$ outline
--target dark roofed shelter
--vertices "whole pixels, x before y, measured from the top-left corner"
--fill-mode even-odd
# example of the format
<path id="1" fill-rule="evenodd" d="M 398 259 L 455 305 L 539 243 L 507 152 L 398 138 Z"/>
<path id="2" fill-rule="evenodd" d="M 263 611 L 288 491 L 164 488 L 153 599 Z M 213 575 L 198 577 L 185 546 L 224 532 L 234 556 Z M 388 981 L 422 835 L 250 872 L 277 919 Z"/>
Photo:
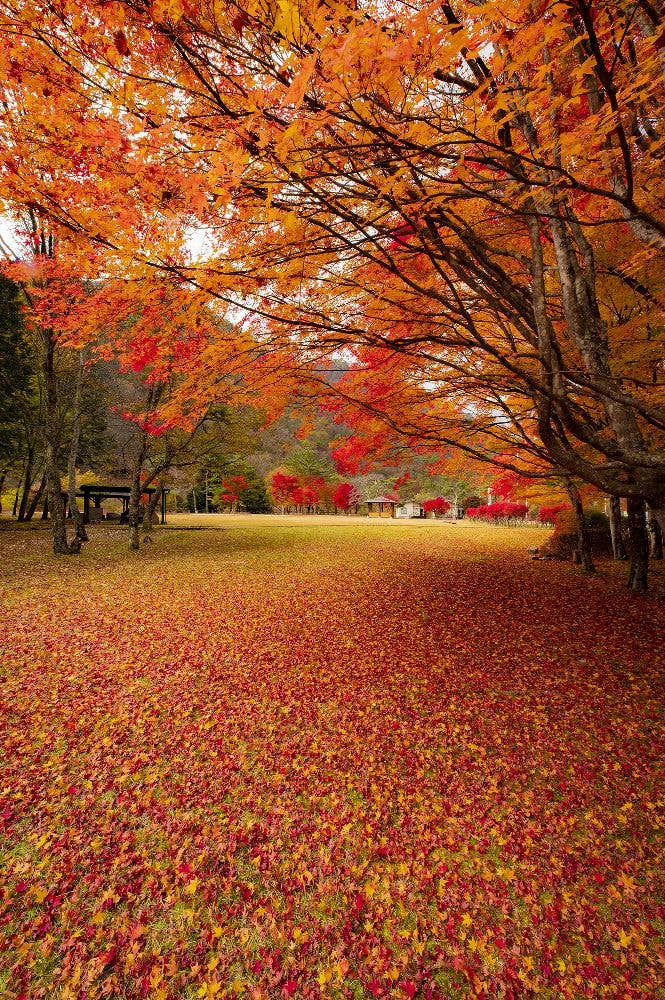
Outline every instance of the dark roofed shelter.
<path id="1" fill-rule="evenodd" d="M 102 499 L 121 499 L 123 508 L 121 519 L 126 519 L 128 515 L 131 492 L 131 487 L 119 485 L 86 484 L 81 486 L 79 491 L 83 498 L 83 523 L 90 523 L 90 502 L 92 498 L 94 508 L 100 509 Z M 161 512 L 160 523 L 164 525 L 166 516 L 166 496 L 168 489 L 161 487 Z M 150 495 L 156 492 L 156 487 L 147 487 L 141 491 Z"/>

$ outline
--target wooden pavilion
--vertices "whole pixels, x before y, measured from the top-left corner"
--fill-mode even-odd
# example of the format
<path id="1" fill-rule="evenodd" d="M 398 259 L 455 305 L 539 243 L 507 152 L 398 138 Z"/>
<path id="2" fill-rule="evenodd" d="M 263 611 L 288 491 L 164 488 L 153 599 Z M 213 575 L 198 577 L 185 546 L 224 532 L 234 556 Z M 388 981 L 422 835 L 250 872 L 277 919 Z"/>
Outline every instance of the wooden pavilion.
<path id="1" fill-rule="evenodd" d="M 391 518 L 395 516 L 395 510 L 399 502 L 389 497 L 383 496 L 379 496 L 366 501 L 368 509 L 368 516 L 373 517 Z"/>
<path id="2" fill-rule="evenodd" d="M 122 503 L 121 521 L 127 520 L 131 493 L 131 487 L 115 485 L 85 484 L 80 487 L 79 493 L 83 498 L 83 520 L 86 524 L 102 518 L 101 507 L 103 499 L 120 499 Z M 166 496 L 168 489 L 161 487 L 160 508 L 161 512 L 160 523 L 164 525 L 166 518 Z M 147 487 L 141 491 L 151 496 L 156 492 L 156 487 Z M 95 511 L 99 511 L 98 515 L 90 515 Z M 91 513 L 91 500 L 93 505 Z"/>

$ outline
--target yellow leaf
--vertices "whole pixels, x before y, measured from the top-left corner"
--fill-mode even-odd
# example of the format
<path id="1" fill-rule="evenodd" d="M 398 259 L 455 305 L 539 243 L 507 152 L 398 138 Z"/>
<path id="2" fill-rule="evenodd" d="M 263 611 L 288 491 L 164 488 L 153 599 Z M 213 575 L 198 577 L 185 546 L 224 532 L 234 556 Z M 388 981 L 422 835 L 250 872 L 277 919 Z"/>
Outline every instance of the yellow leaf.
<path id="1" fill-rule="evenodd" d="M 208 982 L 204 982 L 196 994 L 200 998 L 208 998 L 217 996 L 221 989 L 221 984 L 217 981 L 212 981 Z"/>
<path id="2" fill-rule="evenodd" d="M 321 987 L 325 987 L 332 978 L 333 970 L 329 968 L 327 968 L 320 971 L 318 975 L 318 982 Z"/>
<path id="3" fill-rule="evenodd" d="M 278 0 L 277 9 L 273 26 L 273 30 L 284 37 L 287 41 L 292 42 L 296 41 L 300 32 L 300 17 L 298 6 L 289 2 L 289 0 Z"/>
<path id="4" fill-rule="evenodd" d="M 620 947 L 627 948 L 631 941 L 632 934 L 628 934 L 623 930 L 621 930 L 618 939 Z"/>
<path id="5" fill-rule="evenodd" d="M 33 886 L 30 890 L 30 894 L 32 898 L 36 903 L 41 904 L 44 900 L 48 894 L 48 890 L 42 887 L 37 886 Z"/>

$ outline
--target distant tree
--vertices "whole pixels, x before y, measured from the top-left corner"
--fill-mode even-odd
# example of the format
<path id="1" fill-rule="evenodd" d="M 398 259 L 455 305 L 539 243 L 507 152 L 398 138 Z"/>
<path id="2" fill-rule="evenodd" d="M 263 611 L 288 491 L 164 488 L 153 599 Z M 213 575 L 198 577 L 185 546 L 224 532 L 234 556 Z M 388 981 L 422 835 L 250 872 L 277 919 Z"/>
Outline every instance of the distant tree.
<path id="1" fill-rule="evenodd" d="M 293 449 L 287 456 L 284 461 L 285 468 L 304 481 L 322 478 L 324 481 L 334 475 L 334 468 L 330 457 L 326 449 L 317 449 L 311 442 L 305 441 Z"/>
<path id="2" fill-rule="evenodd" d="M 436 497 L 436 498 L 425 500 L 423 503 L 423 508 L 426 514 L 431 513 L 438 517 L 445 515 L 450 510 L 451 504 L 447 500 L 441 497 Z"/>
<path id="3" fill-rule="evenodd" d="M 242 490 L 246 488 L 248 484 L 244 475 L 241 474 L 237 475 L 224 477 L 221 482 L 219 490 L 214 495 L 215 503 L 228 506 L 235 510 L 240 499 Z"/>
<path id="4" fill-rule="evenodd" d="M 281 507 L 283 514 L 286 508 L 298 503 L 298 499 L 300 495 L 298 492 L 300 488 L 297 476 L 289 474 L 281 470 L 276 470 L 272 475 L 270 479 L 270 492 L 275 505 Z"/>
<path id="5" fill-rule="evenodd" d="M 360 501 L 360 496 L 357 489 L 353 484 L 346 482 L 342 482 L 337 487 L 332 498 L 335 507 L 347 512 L 353 507 L 357 506 Z"/>
<path id="6" fill-rule="evenodd" d="M 570 503 L 560 503 L 549 506 L 541 506 L 538 511 L 538 520 L 544 524 L 555 524 L 558 514 L 562 511 L 570 509 Z"/>
<path id="7" fill-rule="evenodd" d="M 305 506 L 309 512 L 316 507 L 320 499 L 320 493 L 316 485 L 310 483 L 303 486 L 301 490 L 302 495 L 301 506 Z"/>
<path id="8" fill-rule="evenodd" d="M 269 513 L 271 508 L 268 495 L 264 481 L 250 467 L 245 470 L 246 486 L 239 491 L 239 503 L 243 510 L 249 513 Z"/>

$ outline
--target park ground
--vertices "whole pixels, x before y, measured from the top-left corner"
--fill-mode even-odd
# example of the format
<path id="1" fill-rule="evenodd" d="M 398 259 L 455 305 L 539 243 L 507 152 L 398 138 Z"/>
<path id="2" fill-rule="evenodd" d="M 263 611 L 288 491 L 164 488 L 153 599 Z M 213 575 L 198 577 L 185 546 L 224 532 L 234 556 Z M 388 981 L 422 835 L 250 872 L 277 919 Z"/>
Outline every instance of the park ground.
<path id="1" fill-rule="evenodd" d="M 663 681 L 665 618 L 663 601 L 628 595 L 612 565 L 590 580 L 569 564 L 529 562 L 525 550 L 545 538 L 544 531 L 446 524 L 374 523 L 344 519 L 216 518 L 175 518 L 140 553 L 129 553 L 122 530 L 98 525 L 80 558 L 54 558 L 45 531 L 0 532 L 0 573 L 3 583 L 0 756 L 0 995 L 12 1000 L 122 998 L 424 998 L 645 998 L 664 996 L 663 781 Z"/>

